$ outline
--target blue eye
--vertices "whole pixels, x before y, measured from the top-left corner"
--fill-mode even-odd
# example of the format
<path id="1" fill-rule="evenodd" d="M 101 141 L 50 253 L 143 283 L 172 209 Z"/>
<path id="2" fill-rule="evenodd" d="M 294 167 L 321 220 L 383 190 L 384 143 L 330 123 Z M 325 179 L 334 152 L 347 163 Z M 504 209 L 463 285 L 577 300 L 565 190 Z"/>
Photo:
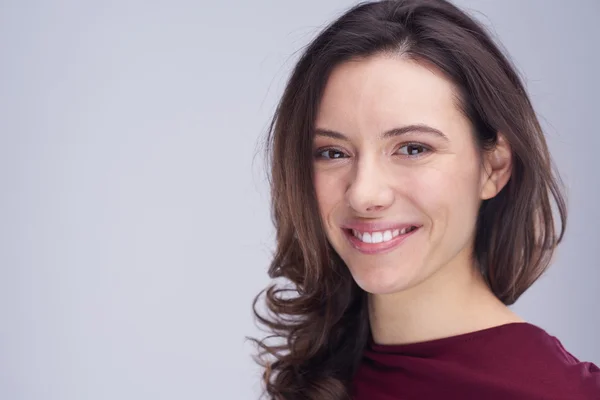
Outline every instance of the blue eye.
<path id="1" fill-rule="evenodd" d="M 428 150 L 430 149 L 423 145 L 416 143 L 408 143 L 401 146 L 397 151 L 403 155 L 411 157 L 418 156 L 424 153 L 430 151 Z M 404 150 L 401 149 L 406 149 Z"/>
<path id="2" fill-rule="evenodd" d="M 316 157 L 318 158 L 330 160 L 328 159 L 338 159 L 345 158 L 346 154 L 341 151 L 334 149 L 321 149 L 316 152 Z"/>

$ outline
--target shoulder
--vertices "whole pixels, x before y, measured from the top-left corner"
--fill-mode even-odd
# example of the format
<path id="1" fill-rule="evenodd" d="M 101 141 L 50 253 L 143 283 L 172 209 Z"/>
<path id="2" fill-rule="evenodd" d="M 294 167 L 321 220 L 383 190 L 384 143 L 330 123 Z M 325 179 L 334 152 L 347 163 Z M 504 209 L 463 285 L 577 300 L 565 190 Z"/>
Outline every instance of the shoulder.
<path id="1" fill-rule="evenodd" d="M 567 398 L 575 400 L 584 399 L 600 398 L 600 370 L 594 363 L 581 361 L 567 351 L 559 339 L 537 326 L 529 323 L 514 325 L 511 330 L 502 340 L 508 341 L 503 347 L 509 360 L 509 364 L 514 368 L 514 378 L 526 382 L 542 385 L 556 395 L 556 398 Z"/>

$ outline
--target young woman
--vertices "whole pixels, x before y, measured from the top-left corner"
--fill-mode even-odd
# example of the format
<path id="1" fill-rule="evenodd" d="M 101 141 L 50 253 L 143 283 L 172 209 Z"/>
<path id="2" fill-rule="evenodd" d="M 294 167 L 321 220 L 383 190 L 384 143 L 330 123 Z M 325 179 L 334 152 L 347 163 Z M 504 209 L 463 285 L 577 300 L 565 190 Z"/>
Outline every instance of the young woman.
<path id="1" fill-rule="evenodd" d="M 258 320 L 273 332 L 272 337 L 257 341 L 261 349 L 266 393 L 271 399 L 359 400 L 426 399 L 600 399 L 600 371 L 595 365 L 577 360 L 556 339 L 507 308 L 547 269 L 553 251 L 562 238 L 567 213 L 559 179 L 553 172 L 544 136 L 525 90 L 512 66 L 480 25 L 446 0 L 401 0 L 359 4 L 322 31 L 306 49 L 293 72 L 274 117 L 269 137 L 274 221 L 277 231 L 277 248 L 269 271 L 271 278 L 285 278 L 282 287 L 275 283 L 264 291 L 268 316 L 255 311 Z"/>

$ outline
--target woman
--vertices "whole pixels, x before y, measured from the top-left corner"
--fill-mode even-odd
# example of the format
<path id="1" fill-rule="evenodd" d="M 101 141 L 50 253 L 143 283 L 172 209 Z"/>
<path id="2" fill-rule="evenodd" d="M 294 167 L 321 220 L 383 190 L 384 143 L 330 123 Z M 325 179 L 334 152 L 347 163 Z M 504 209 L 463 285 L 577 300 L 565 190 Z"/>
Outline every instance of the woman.
<path id="1" fill-rule="evenodd" d="M 266 392 L 271 399 L 600 399 L 600 371 L 594 364 L 577 361 L 556 339 L 507 308 L 546 270 L 556 245 L 562 240 L 567 210 L 558 178 L 554 173 L 542 131 L 523 85 L 513 68 L 481 26 L 446 0 L 400 0 L 359 4 L 322 31 L 306 49 L 293 72 L 274 117 L 269 136 L 273 213 L 277 234 L 277 248 L 268 274 L 273 278 L 282 278 L 292 286 L 274 284 L 265 290 L 268 317 L 255 311 L 257 318 L 274 334 L 260 342 Z"/>

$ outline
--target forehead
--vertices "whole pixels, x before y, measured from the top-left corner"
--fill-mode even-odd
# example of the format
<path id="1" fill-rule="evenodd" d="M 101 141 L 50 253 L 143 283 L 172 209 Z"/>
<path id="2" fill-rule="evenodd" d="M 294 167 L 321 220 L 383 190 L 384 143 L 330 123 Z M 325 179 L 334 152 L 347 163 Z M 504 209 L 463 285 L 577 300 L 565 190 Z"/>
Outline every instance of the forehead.
<path id="1" fill-rule="evenodd" d="M 389 55 L 377 55 L 371 57 L 344 63 L 336 67 L 332 72 L 328 80 L 319 109 L 316 122 L 318 128 L 338 129 L 348 133 L 379 131 L 393 128 L 401 124 L 426 123 L 443 130 L 459 128 L 455 125 L 464 125 L 468 123 L 458 108 L 457 92 L 454 84 L 435 68 L 419 62 Z"/>

